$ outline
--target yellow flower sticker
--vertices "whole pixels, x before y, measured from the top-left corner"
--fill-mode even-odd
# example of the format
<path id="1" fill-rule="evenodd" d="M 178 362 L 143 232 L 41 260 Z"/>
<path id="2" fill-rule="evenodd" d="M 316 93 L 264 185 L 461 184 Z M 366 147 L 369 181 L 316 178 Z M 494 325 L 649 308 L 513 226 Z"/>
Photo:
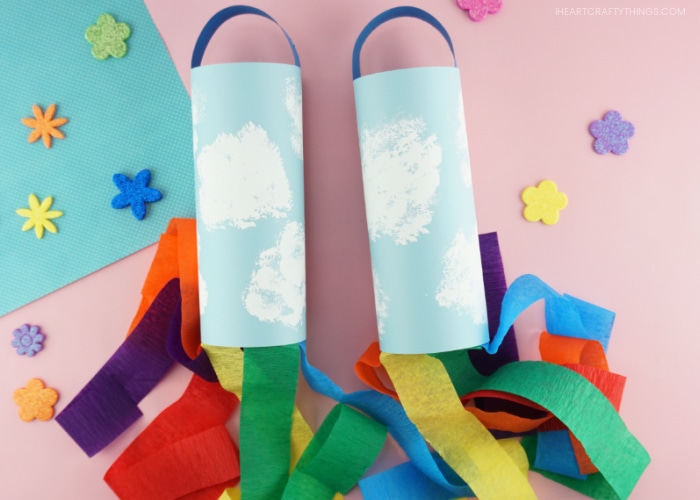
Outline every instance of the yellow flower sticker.
<path id="1" fill-rule="evenodd" d="M 559 218 L 559 211 L 563 210 L 568 204 L 568 197 L 563 193 L 559 192 L 556 184 L 550 180 L 544 180 L 535 187 L 530 186 L 522 191 L 521 198 L 526 205 L 523 212 L 525 219 L 531 222 L 536 222 L 541 220 L 544 224 L 551 225 L 555 224 Z"/>
<path id="2" fill-rule="evenodd" d="M 30 194 L 28 200 L 29 208 L 21 208 L 16 210 L 17 215 L 29 218 L 22 227 L 22 231 L 26 231 L 34 227 L 35 234 L 38 239 L 42 239 L 45 229 L 52 233 L 56 233 L 57 229 L 54 223 L 49 219 L 54 219 L 62 216 L 63 212 L 53 210 L 49 210 L 53 202 L 53 198 L 50 196 L 46 198 L 40 203 L 36 195 Z"/>
<path id="3" fill-rule="evenodd" d="M 19 406 L 19 416 L 22 421 L 29 422 L 35 419 L 46 421 L 52 419 L 54 412 L 54 406 L 58 399 L 58 393 L 55 389 L 47 388 L 42 380 L 37 378 L 32 378 L 27 382 L 26 387 L 18 389 L 14 392 L 13 397 L 14 402 Z"/>

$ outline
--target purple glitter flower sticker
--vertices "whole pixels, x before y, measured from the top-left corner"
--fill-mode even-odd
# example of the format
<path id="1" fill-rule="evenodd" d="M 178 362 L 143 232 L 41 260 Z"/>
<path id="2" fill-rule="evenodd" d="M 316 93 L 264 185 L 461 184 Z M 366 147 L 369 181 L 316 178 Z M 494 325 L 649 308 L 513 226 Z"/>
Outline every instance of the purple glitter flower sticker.
<path id="1" fill-rule="evenodd" d="M 456 0 L 459 7 L 467 12 L 469 16 L 473 21 L 478 22 L 482 21 L 489 14 L 495 14 L 499 12 L 502 6 L 502 0 Z"/>
<path id="2" fill-rule="evenodd" d="M 609 152 L 620 155 L 625 153 L 628 149 L 628 145 L 627 140 L 633 136 L 635 132 L 634 125 L 627 121 L 623 121 L 619 112 L 613 110 L 605 114 L 603 120 L 597 120 L 592 123 L 589 128 L 590 133 L 595 137 L 594 148 L 598 154 L 605 154 Z"/>
<path id="3" fill-rule="evenodd" d="M 18 355 L 24 355 L 31 357 L 42 350 L 45 336 L 40 330 L 39 326 L 25 324 L 13 331 L 14 338 L 12 341 L 11 345 L 16 348 Z"/>

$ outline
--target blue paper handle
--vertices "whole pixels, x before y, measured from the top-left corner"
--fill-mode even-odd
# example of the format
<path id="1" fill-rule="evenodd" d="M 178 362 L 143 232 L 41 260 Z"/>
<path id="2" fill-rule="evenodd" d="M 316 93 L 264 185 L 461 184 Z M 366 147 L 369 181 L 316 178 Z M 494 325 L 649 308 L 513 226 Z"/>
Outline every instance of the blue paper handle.
<path id="1" fill-rule="evenodd" d="M 357 38 L 353 51 L 352 63 L 353 81 L 361 76 L 360 63 L 360 54 L 362 47 L 369 36 L 376 28 L 390 20 L 402 17 L 410 17 L 422 20 L 429 24 L 439 31 L 445 39 L 451 51 L 453 58 L 455 68 L 457 64 L 453 45 L 450 37 L 447 31 L 444 27 L 437 19 L 427 12 L 419 8 L 408 6 L 400 6 L 384 11 L 378 15 L 368 23 Z"/>
<path id="2" fill-rule="evenodd" d="M 191 64 L 191 68 L 195 68 L 201 65 L 202 59 L 209 42 L 220 26 L 230 19 L 237 16 L 245 14 L 251 14 L 260 16 L 268 19 L 275 23 L 280 28 L 287 40 L 291 48 L 295 65 L 300 67 L 299 57 L 295 46 L 292 40 L 285 30 L 267 13 L 257 8 L 243 5 L 226 7 L 212 17 L 203 28 L 194 47 Z"/>

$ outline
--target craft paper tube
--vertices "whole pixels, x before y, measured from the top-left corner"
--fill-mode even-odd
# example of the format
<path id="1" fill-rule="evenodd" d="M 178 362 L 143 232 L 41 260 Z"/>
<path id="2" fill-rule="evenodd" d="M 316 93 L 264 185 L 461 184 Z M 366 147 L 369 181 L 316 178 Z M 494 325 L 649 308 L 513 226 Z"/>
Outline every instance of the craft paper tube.
<path id="1" fill-rule="evenodd" d="M 292 49 L 295 64 L 244 62 L 201 66 L 202 56 L 211 37 L 225 21 L 241 14 L 254 14 L 275 21 L 264 12 L 252 7 L 234 6 L 218 12 L 204 27 L 193 52 L 191 79 L 200 301 L 202 343 L 217 346 L 240 347 L 260 347 L 296 343 L 305 339 L 305 263 L 301 75 L 297 52 L 289 36 L 283 31 Z"/>
<path id="2" fill-rule="evenodd" d="M 369 23 L 358 37 L 353 54 L 353 73 L 355 97 L 380 346 L 382 351 L 400 354 L 432 353 L 481 346 L 489 341 L 487 315 L 477 230 L 459 70 L 455 67 L 420 67 L 382 72 L 364 76 L 360 75 L 360 52 L 365 41 L 375 28 L 387 21 L 399 17 L 414 17 L 429 23 L 443 35 L 455 56 L 449 35 L 436 19 L 422 10 L 411 7 L 399 7 L 382 13 Z"/>

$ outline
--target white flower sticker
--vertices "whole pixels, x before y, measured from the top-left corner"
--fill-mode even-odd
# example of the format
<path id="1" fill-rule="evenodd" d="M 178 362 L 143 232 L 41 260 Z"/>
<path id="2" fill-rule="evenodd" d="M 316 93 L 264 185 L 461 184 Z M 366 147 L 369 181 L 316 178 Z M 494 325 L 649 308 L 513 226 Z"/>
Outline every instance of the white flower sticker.
<path id="1" fill-rule="evenodd" d="M 388 311 L 390 299 L 388 295 L 384 291 L 381 286 L 378 274 L 373 269 L 373 280 L 375 303 L 379 337 L 382 337 L 385 332 L 385 322 L 388 317 Z"/>
<path id="2" fill-rule="evenodd" d="M 285 97 L 285 106 L 291 120 L 292 129 L 290 133 L 290 142 L 295 153 L 299 158 L 303 158 L 303 141 L 302 106 L 302 101 L 301 86 L 298 79 L 289 78 L 286 80 Z"/>
<path id="3" fill-rule="evenodd" d="M 254 227 L 259 219 L 270 217 L 277 218 L 285 218 L 292 207 L 292 195 L 278 146 L 270 140 L 266 131 L 258 125 L 249 122 L 236 134 L 221 133 L 213 143 L 203 148 L 196 161 L 199 180 L 199 195 L 200 217 L 207 230 L 211 231 L 222 228 L 227 225 L 242 229 Z"/>
<path id="4" fill-rule="evenodd" d="M 435 298 L 439 305 L 446 308 L 453 308 L 461 315 L 468 315 L 472 317 L 475 325 L 486 324 L 486 309 L 483 278 L 481 264 L 478 236 L 475 231 L 471 238 L 467 238 L 464 231 L 460 228 L 443 257 L 443 276 L 437 290 Z"/>
<path id="5" fill-rule="evenodd" d="M 440 166 L 442 159 L 442 151 L 434 134 L 426 137 L 425 131 L 426 125 L 422 118 L 395 120 L 374 129 L 361 130 L 361 151 L 369 234 L 372 241 L 384 235 L 392 238 L 395 243 L 402 245 L 416 241 L 419 236 L 428 232 L 427 228 L 433 217 L 432 207 L 436 202 L 436 191 L 440 183 Z"/>
<path id="6" fill-rule="evenodd" d="M 305 305 L 305 242 L 303 225 L 298 222 L 290 222 L 283 229 L 276 245 L 261 252 L 251 275 L 250 282 L 243 295 L 244 306 L 250 314 L 265 322 L 276 322 L 291 327 L 296 327 L 301 322 Z"/>

